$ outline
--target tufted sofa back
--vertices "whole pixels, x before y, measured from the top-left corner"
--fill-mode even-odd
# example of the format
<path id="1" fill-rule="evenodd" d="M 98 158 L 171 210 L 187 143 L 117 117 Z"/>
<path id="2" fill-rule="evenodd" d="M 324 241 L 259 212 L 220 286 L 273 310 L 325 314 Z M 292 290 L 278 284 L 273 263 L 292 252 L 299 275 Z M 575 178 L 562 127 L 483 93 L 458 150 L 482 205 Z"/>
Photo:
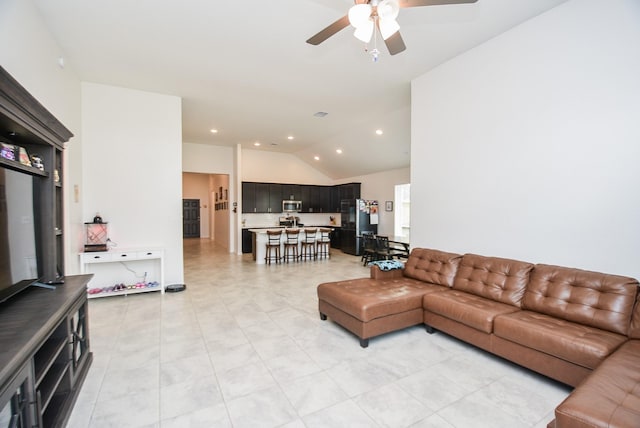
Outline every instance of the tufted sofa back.
<path id="1" fill-rule="evenodd" d="M 465 254 L 462 259 L 454 283 L 453 288 L 500 302 L 520 307 L 525 288 L 529 280 L 529 274 L 533 268 L 533 264 L 515 260 L 492 257 L 488 257 L 472 254 Z"/>
<path id="2" fill-rule="evenodd" d="M 404 272 L 404 276 L 438 285 L 451 287 L 459 265 L 462 255 L 424 248 L 414 248 L 405 264 Z"/>
<path id="3" fill-rule="evenodd" d="M 572 268 L 538 264 L 532 272 L 530 283 L 526 290 L 523 302 L 523 309 L 535 311 L 570 321 L 579 323 L 621 334 L 627 336 L 638 289 L 638 281 L 632 278 L 588 271 Z"/>

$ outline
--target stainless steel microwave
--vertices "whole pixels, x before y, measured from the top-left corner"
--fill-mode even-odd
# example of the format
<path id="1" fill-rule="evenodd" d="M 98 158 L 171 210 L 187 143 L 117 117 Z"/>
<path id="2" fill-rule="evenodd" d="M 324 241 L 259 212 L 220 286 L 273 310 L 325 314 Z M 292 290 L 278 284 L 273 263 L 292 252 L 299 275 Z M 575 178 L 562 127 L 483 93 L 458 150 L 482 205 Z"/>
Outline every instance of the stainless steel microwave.
<path id="1" fill-rule="evenodd" d="M 302 201 L 288 200 L 283 200 L 282 203 L 282 212 L 298 212 L 302 211 Z"/>

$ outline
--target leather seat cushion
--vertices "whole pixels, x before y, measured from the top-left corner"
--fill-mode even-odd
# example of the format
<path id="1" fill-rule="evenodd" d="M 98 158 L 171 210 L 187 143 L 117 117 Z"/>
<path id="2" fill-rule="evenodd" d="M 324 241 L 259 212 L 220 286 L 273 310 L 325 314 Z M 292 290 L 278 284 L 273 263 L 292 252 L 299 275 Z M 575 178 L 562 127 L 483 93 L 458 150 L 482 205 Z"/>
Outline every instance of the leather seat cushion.
<path id="1" fill-rule="evenodd" d="M 539 313 L 528 311 L 522 311 L 498 317 L 494 323 L 494 334 L 497 336 L 581 366 L 592 369 L 596 367 L 609 355 L 628 339 L 618 334 L 581 324 L 575 323 Z"/>
<path id="2" fill-rule="evenodd" d="M 429 311 L 442 316 L 456 321 L 468 326 L 487 333 L 493 332 L 493 321 L 499 315 L 506 314 L 520 310 L 516 307 L 488 299 L 472 294 L 456 290 L 448 290 L 444 292 L 426 295 L 423 299 L 423 304 L 425 311 Z"/>
<path id="3" fill-rule="evenodd" d="M 625 343 L 605 361 L 567 398 L 555 409 L 556 427 L 607 427 L 616 428 L 640 426 L 640 368 L 640 340 L 632 340 Z"/>
<path id="4" fill-rule="evenodd" d="M 361 321 L 366 322 L 386 316 L 422 308 L 423 296 L 428 293 L 443 291 L 445 287 L 426 283 L 408 278 L 401 278 L 383 281 L 366 278 L 332 282 L 320 284 L 317 288 L 318 298 L 345 312 Z"/>

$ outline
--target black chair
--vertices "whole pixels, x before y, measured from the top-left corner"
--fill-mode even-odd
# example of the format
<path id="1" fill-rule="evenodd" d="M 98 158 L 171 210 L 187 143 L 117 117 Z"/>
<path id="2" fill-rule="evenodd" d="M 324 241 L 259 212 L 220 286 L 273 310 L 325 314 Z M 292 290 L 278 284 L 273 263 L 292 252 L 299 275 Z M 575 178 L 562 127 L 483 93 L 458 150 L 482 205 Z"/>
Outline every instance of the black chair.
<path id="1" fill-rule="evenodd" d="M 391 251 L 392 250 L 393 250 L 398 258 L 408 259 L 410 254 L 410 250 L 409 245 L 408 243 L 400 242 L 394 242 L 390 241 L 389 243 Z"/>
<path id="2" fill-rule="evenodd" d="M 362 235 L 362 240 L 363 244 L 361 261 L 363 262 L 363 266 L 366 266 L 369 262 L 377 260 L 377 256 L 376 239 L 372 233 L 367 233 Z"/>
<path id="3" fill-rule="evenodd" d="M 378 235 L 375 240 L 376 244 L 376 258 L 379 260 L 390 260 L 394 258 L 400 258 L 402 252 L 389 246 L 389 241 L 388 236 L 382 236 Z"/>

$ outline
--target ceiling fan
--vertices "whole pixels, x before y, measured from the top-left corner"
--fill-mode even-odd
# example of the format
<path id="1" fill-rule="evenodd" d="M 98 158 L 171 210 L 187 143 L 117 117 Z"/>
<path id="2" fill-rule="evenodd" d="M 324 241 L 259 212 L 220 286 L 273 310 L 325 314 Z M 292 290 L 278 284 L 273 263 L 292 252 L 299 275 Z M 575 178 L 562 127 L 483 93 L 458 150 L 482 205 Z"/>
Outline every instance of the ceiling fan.
<path id="1" fill-rule="evenodd" d="M 367 44 L 378 29 L 390 54 L 394 55 L 404 51 L 406 47 L 399 31 L 399 26 L 396 19 L 400 8 L 405 8 L 438 5 L 461 4 L 474 3 L 478 0 L 354 0 L 355 5 L 350 8 L 349 13 L 328 26 L 310 38 L 306 42 L 313 45 L 319 44 L 351 24 L 356 28 L 354 36 Z M 374 47 L 374 60 L 377 60 L 377 49 Z"/>

